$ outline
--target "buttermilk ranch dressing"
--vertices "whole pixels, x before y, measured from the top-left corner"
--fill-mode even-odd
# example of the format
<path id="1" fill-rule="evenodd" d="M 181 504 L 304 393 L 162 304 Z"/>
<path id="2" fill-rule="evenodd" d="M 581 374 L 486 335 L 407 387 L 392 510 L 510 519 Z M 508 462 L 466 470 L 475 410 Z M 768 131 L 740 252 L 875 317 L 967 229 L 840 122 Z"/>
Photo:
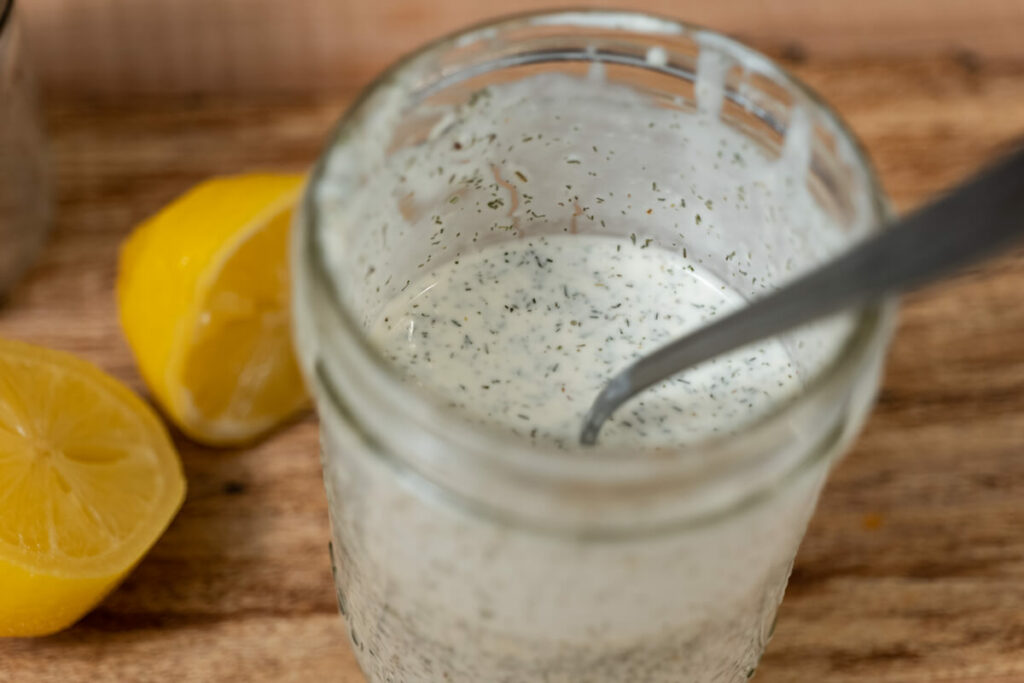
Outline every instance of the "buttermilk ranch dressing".
<path id="1" fill-rule="evenodd" d="M 445 94 L 404 114 L 399 96 L 381 92 L 374 101 L 375 116 L 331 153 L 317 195 L 325 257 L 338 285 L 335 292 L 379 351 L 406 379 L 469 424 L 546 448 L 575 448 L 583 415 L 606 380 L 631 360 L 736 308 L 838 250 L 849 238 L 811 197 L 805 181 L 809 128 L 800 117 L 774 157 L 717 116 L 726 105 L 721 83 L 733 66 L 709 55 L 698 63 L 697 105 L 607 82 L 603 67 L 580 77 L 546 74 L 489 86 L 454 104 Z M 413 478 L 396 476 L 402 453 L 389 462 L 343 420 L 327 414 L 322 428 L 340 602 L 359 661 L 370 681 L 508 683 L 667 683 L 747 680 L 765 643 L 791 562 L 825 474 L 825 460 L 808 468 L 783 490 L 704 525 L 610 542 L 591 542 L 502 522 L 445 497 Z M 741 349 L 678 375 L 621 407 L 601 432 L 600 444 L 628 459 L 640 447 L 672 447 L 735 432 L 786 400 L 836 352 L 843 329 L 825 326 Z M 387 440 L 403 426 L 377 414 L 378 438 Z M 646 59 L 661 66 L 666 56 L 654 49 Z"/>
<path id="2" fill-rule="evenodd" d="M 588 405 L 611 376 L 629 362 L 743 304 L 743 298 L 705 270 L 698 269 L 683 256 L 633 239 L 566 234 L 527 238 L 496 244 L 453 260 L 415 282 L 385 307 L 371 334 L 382 350 L 414 381 L 440 395 L 451 409 L 482 425 L 565 447 L 575 443 Z M 602 432 L 603 445 L 678 444 L 739 429 L 797 387 L 792 364 L 781 344 L 774 341 L 717 358 L 651 389 L 618 411 Z"/>

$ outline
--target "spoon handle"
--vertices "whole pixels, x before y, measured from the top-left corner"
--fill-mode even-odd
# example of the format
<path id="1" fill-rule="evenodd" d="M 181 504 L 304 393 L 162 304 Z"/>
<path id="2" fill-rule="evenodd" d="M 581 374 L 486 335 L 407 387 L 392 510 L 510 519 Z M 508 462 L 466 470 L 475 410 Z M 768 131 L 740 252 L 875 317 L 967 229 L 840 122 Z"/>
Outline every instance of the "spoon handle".
<path id="1" fill-rule="evenodd" d="M 1019 149 L 985 170 L 837 258 L 767 296 L 695 332 L 663 346 L 616 374 L 598 395 L 586 417 L 580 443 L 593 444 L 604 421 L 622 404 L 643 390 L 701 362 L 761 339 L 771 337 L 830 313 L 869 302 L 934 280 L 950 271 L 993 254 L 1024 235 L 1024 148 Z"/>

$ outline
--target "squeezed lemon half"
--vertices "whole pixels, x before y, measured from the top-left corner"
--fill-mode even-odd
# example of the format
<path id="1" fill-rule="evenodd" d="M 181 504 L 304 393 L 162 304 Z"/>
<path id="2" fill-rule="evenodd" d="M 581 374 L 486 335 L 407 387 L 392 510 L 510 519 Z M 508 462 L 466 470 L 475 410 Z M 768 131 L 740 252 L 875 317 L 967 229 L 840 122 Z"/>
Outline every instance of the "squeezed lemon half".
<path id="1" fill-rule="evenodd" d="M 0 636 L 33 636 L 53 633 L 74 623 L 115 587 L 159 537 L 183 502 L 186 487 L 180 461 L 162 423 L 148 406 L 124 386 L 89 363 L 65 353 L 0 339 Z"/>
<path id="2" fill-rule="evenodd" d="M 301 410 L 309 402 L 291 343 L 289 320 L 288 233 L 293 208 L 302 186 L 303 176 L 261 174 L 218 178 L 202 183 L 137 228 L 122 247 L 117 288 L 121 323 L 146 383 L 167 415 L 191 438 L 210 445 L 233 445 L 253 440 Z"/>

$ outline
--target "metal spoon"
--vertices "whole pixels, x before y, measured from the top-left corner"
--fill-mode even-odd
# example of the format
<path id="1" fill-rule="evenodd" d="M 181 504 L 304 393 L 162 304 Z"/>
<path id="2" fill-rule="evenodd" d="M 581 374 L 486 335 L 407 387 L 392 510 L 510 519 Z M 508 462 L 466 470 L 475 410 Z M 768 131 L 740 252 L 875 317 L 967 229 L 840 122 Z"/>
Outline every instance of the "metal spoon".
<path id="1" fill-rule="evenodd" d="M 1024 148 L 1020 148 L 928 205 L 903 218 L 836 259 L 767 296 L 734 313 L 654 351 L 616 374 L 598 395 L 585 418 L 580 440 L 583 445 L 593 445 L 603 424 L 617 408 L 642 391 L 686 369 L 751 342 L 770 337 L 834 312 L 862 305 L 939 278 L 950 271 L 993 254 L 1024 235 Z"/>

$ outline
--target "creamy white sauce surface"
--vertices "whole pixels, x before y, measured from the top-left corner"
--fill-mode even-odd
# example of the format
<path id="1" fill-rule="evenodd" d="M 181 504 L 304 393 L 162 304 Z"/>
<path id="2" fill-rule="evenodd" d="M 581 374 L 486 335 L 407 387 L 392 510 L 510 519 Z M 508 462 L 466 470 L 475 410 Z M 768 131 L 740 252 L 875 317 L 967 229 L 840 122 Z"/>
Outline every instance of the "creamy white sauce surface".
<path id="1" fill-rule="evenodd" d="M 453 410 L 490 427 L 565 447 L 575 444 L 587 408 L 610 377 L 631 361 L 708 322 L 717 315 L 744 305 L 741 297 L 708 272 L 698 268 L 685 257 L 634 239 L 566 234 L 530 237 L 493 245 L 455 259 L 415 281 L 385 307 L 371 333 L 384 352 L 415 381 L 439 395 Z M 738 429 L 798 388 L 789 359 L 781 344 L 771 341 L 712 360 L 654 387 L 620 409 L 601 432 L 603 445 L 676 445 Z"/>

